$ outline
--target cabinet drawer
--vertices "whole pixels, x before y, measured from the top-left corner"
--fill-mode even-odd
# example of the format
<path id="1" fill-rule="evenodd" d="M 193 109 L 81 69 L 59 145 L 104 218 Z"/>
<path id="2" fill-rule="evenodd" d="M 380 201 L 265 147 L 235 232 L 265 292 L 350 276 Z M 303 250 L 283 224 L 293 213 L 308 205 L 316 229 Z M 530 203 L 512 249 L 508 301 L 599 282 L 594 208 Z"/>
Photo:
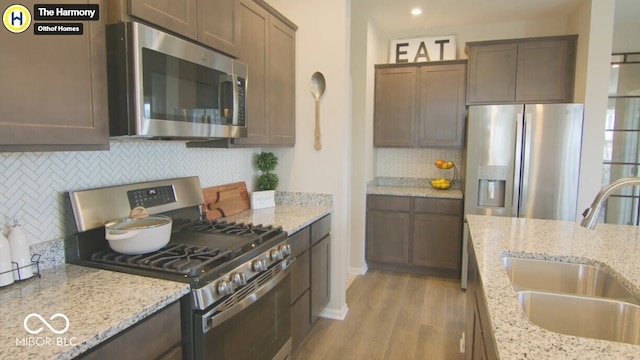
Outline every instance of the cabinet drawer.
<path id="1" fill-rule="evenodd" d="M 382 195 L 369 195 L 367 198 L 367 209 L 381 210 L 402 211 L 410 211 L 411 205 L 411 198 L 409 197 L 392 196 Z"/>
<path id="2" fill-rule="evenodd" d="M 291 253 L 293 257 L 296 257 L 303 252 L 309 249 L 310 245 L 310 227 L 307 226 L 301 230 L 295 233 L 289 237 L 289 242 L 291 249 Z"/>
<path id="3" fill-rule="evenodd" d="M 462 201 L 458 199 L 450 199 L 428 198 L 416 198 L 414 205 L 415 212 L 432 213 L 439 214 L 462 215 Z"/>
<path id="4" fill-rule="evenodd" d="M 311 225 L 311 245 L 315 244 L 320 240 L 327 236 L 330 232 L 331 228 L 331 219 L 330 215 L 326 215 L 326 216 L 315 222 Z"/>
<path id="5" fill-rule="evenodd" d="M 293 269 L 291 273 L 291 303 L 295 302 L 305 291 L 309 289 L 310 272 L 309 253 L 308 251 L 296 257 L 296 261 Z"/>
<path id="6" fill-rule="evenodd" d="M 295 303 L 291 305 L 291 325 L 292 347 L 292 351 L 295 351 L 301 343 L 311 327 L 310 318 L 310 292 L 306 291 Z"/>

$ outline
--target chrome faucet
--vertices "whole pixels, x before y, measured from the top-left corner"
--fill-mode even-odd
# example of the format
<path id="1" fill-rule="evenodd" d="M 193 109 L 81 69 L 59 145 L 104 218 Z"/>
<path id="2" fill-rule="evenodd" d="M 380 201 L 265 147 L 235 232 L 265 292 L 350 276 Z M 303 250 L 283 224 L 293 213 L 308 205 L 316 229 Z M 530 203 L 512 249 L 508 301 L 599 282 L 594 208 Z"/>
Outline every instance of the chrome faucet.
<path id="1" fill-rule="evenodd" d="M 624 177 L 626 178 L 621 178 L 613 182 L 602 188 L 596 196 L 590 207 L 583 212 L 583 220 L 581 221 L 581 225 L 589 229 L 595 229 L 600 211 L 603 203 L 607 200 L 611 193 L 621 188 L 629 186 L 640 186 L 640 177 Z"/>

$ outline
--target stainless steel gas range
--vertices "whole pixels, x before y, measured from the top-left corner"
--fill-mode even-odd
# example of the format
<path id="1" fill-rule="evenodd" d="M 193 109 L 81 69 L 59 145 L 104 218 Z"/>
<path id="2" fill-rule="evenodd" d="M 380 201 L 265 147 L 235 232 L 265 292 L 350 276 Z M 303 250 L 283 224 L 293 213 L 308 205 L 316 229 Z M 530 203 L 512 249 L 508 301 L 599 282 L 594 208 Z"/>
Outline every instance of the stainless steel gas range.
<path id="1" fill-rule="evenodd" d="M 290 270 L 293 263 L 287 235 L 280 227 L 206 220 L 204 214 L 204 200 L 199 179 L 195 177 L 180 178 L 68 192 L 67 196 L 75 226 L 75 234 L 66 238 L 66 260 L 70 263 L 186 283 L 191 285 L 191 294 L 181 300 L 181 323 L 183 338 L 183 359 L 265 359 L 284 359 L 291 353 L 290 302 Z M 161 214 L 172 218 L 172 230 L 169 243 L 158 251 L 138 255 L 124 255 L 111 250 L 105 236 L 104 224 L 113 219 L 127 216 L 133 207 L 144 206 L 150 214 Z"/>

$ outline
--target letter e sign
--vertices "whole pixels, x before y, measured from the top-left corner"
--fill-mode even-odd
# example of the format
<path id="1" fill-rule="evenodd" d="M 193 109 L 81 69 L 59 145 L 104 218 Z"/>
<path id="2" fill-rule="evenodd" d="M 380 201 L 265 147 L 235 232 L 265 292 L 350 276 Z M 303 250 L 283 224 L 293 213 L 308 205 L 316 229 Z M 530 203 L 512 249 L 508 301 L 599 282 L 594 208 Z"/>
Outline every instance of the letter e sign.
<path id="1" fill-rule="evenodd" d="M 389 63 L 409 63 L 435 61 L 448 60 L 456 60 L 456 40 L 454 35 L 448 35 L 446 36 L 413 38 L 409 39 L 399 39 L 391 41 Z"/>

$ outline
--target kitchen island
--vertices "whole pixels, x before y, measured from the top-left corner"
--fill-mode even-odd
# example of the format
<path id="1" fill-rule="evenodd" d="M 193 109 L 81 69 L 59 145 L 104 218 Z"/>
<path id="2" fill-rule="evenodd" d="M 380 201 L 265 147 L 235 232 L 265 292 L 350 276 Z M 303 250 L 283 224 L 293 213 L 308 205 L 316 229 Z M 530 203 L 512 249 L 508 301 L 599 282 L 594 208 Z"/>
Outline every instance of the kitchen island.
<path id="1" fill-rule="evenodd" d="M 622 343 L 565 335 L 546 330 L 530 322 L 525 316 L 500 258 L 506 255 L 546 260 L 555 260 L 601 266 L 610 272 L 636 295 L 640 295 L 640 227 L 602 224 L 594 230 L 585 229 L 575 222 L 467 215 L 471 241 L 477 262 L 477 275 L 481 280 L 489 321 L 489 328 L 495 340 L 495 351 L 500 360 L 517 359 L 640 359 L 640 346 Z"/>

